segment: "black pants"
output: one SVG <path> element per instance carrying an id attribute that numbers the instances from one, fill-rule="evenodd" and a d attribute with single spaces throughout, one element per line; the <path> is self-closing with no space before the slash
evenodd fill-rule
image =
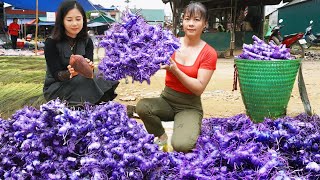
<path id="1" fill-rule="evenodd" d="M 18 36 L 11 35 L 12 48 L 15 49 L 16 49 L 17 45 L 17 40 Z"/>

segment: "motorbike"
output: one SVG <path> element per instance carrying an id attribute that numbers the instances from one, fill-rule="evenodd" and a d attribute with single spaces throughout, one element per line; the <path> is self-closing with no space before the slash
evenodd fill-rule
<path id="1" fill-rule="evenodd" d="M 307 46 L 308 48 L 312 46 L 320 46 L 320 33 L 316 34 L 313 34 L 312 29 L 313 24 L 313 20 L 311 20 L 309 26 L 307 27 L 304 35 L 304 39 L 306 40 L 307 44 Z"/>
<path id="2" fill-rule="evenodd" d="M 285 44 L 287 48 L 290 48 L 290 53 L 297 58 L 303 58 L 305 54 L 305 48 L 307 48 L 306 44 L 307 44 L 306 40 L 304 38 L 303 40 L 304 34 L 305 33 L 296 33 L 283 36 L 281 34 L 280 29 L 285 26 L 283 24 L 282 26 L 283 19 L 279 19 L 279 24 L 273 27 L 270 34 L 269 41 L 274 41 L 277 45 L 284 44 Z"/>

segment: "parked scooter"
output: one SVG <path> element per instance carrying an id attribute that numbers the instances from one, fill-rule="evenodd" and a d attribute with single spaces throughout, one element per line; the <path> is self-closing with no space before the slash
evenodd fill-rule
<path id="1" fill-rule="evenodd" d="M 296 33 L 288 35 L 282 36 L 280 32 L 280 30 L 284 25 L 280 24 L 283 22 L 283 18 L 279 20 L 279 25 L 276 26 L 272 29 L 271 34 L 269 38 L 269 41 L 273 40 L 277 45 L 284 44 L 285 44 L 287 48 L 290 48 L 290 53 L 297 58 L 303 58 L 305 53 L 305 48 L 307 48 L 305 39 L 303 39 L 304 35 L 304 33 Z"/>
<path id="2" fill-rule="evenodd" d="M 319 32 L 318 34 L 313 34 L 312 29 L 313 24 L 313 20 L 311 20 L 309 26 L 307 27 L 305 32 L 304 37 L 307 43 L 307 46 L 308 48 L 312 46 L 320 46 L 320 36 Z"/>

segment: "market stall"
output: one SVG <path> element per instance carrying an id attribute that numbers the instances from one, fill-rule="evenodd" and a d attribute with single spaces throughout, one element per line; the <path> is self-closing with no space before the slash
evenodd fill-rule
<path id="1" fill-rule="evenodd" d="M 208 30 L 203 35 L 203 39 L 219 51 L 224 52 L 225 56 L 232 56 L 235 49 L 240 49 L 243 43 L 252 43 L 251 39 L 252 35 L 257 35 L 262 38 L 263 33 L 264 11 L 264 5 L 272 5 L 279 4 L 281 0 L 215 0 L 196 0 L 196 2 L 201 2 L 207 7 L 209 14 Z M 179 0 L 163 0 L 164 3 L 170 3 L 173 15 L 173 30 L 175 34 L 182 35 L 181 24 L 181 14 L 185 6 L 190 3 L 190 0 L 183 1 Z M 284 2 L 289 2 L 293 0 L 284 0 Z"/>

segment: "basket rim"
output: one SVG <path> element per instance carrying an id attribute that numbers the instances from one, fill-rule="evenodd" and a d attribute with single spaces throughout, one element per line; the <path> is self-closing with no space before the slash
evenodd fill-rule
<path id="1" fill-rule="evenodd" d="M 280 62 L 287 61 L 285 62 L 292 61 L 290 62 L 298 61 L 302 61 L 302 60 L 301 58 L 297 59 L 286 59 L 272 60 L 264 60 L 256 59 L 252 60 L 248 59 L 241 59 L 235 58 L 234 61 L 243 61 L 258 62 Z"/>

